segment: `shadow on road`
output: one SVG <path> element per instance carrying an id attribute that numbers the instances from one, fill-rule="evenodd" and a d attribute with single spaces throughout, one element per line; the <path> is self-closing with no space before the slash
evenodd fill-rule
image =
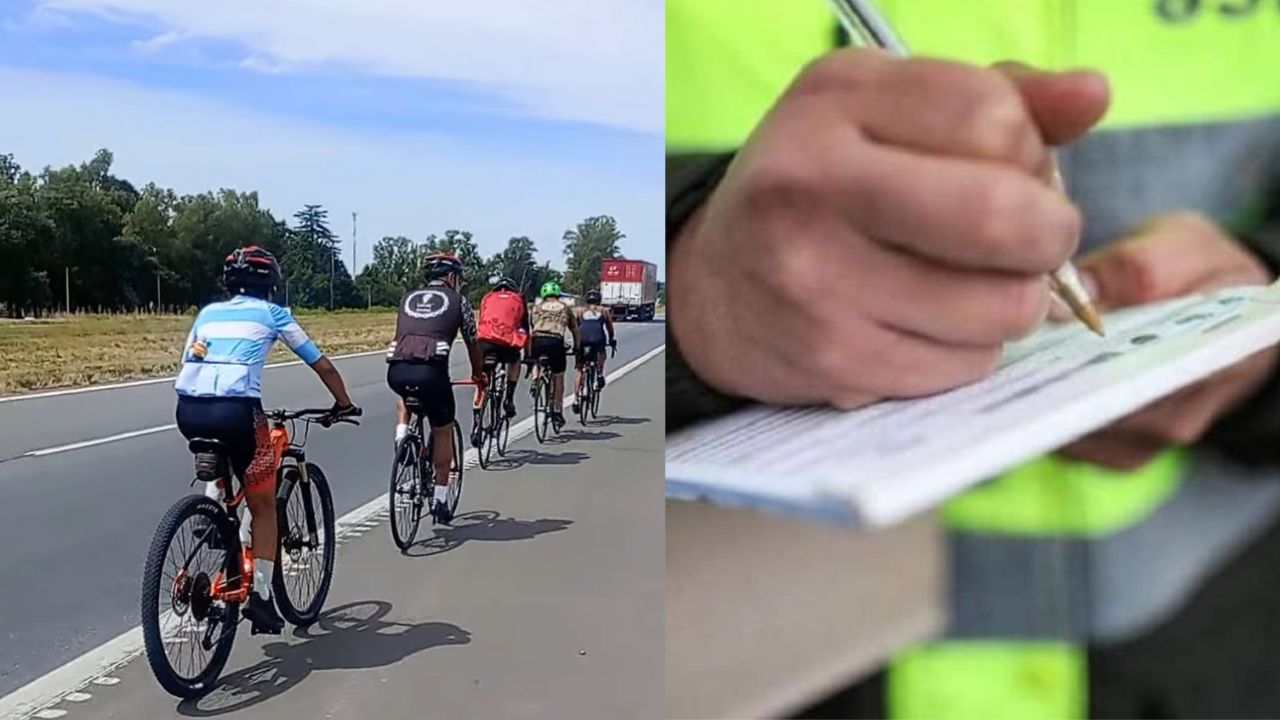
<path id="1" fill-rule="evenodd" d="M 584 429 L 580 428 L 566 428 L 562 434 L 563 437 L 571 441 L 576 440 L 601 441 L 615 439 L 621 437 L 620 433 L 604 430 L 596 430 Z"/>
<path id="2" fill-rule="evenodd" d="M 262 649 L 267 658 L 252 666 L 224 676 L 217 687 L 205 697 L 179 704 L 177 712 L 190 717 L 213 717 L 246 709 L 284 693 L 299 684 L 315 671 L 376 668 L 396 664 L 408 657 L 435 647 L 469 644 L 472 640 L 469 632 L 453 624 L 441 622 L 404 623 L 384 619 L 393 607 L 385 601 L 368 600 L 350 603 L 325 611 L 313 626 L 293 630 L 294 641 L 269 642 Z"/>
<path id="3" fill-rule="evenodd" d="M 590 458 L 588 454 L 577 451 L 569 451 L 554 453 L 548 453 L 522 448 L 509 450 L 506 456 L 493 460 L 487 470 L 500 472 L 512 470 L 525 465 L 550 465 L 559 466 L 576 465 Z"/>
<path id="4" fill-rule="evenodd" d="M 482 510 L 459 515 L 454 518 L 451 526 L 435 526 L 433 536 L 410 547 L 404 554 L 413 557 L 426 557 L 450 551 L 469 542 L 500 542 L 528 540 L 544 534 L 565 530 L 574 521 L 565 519 L 551 519 L 525 520 L 503 517 L 496 511 Z"/>
<path id="5" fill-rule="evenodd" d="M 605 426 L 614 425 L 637 425 L 651 422 L 650 418 L 629 417 L 613 415 L 601 415 L 592 423 Z"/>

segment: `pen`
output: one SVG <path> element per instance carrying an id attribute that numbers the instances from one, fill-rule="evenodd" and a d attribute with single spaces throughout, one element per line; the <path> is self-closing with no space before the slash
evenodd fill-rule
<path id="1" fill-rule="evenodd" d="M 832 7 L 851 37 L 864 46 L 879 47 L 901 57 L 909 56 L 907 48 L 885 20 L 878 13 L 869 0 L 829 0 Z M 1103 323 L 1074 266 L 1069 260 L 1050 274 L 1051 289 L 1071 310 L 1075 316 L 1091 330 L 1100 336 L 1104 335 Z M 1065 193 L 1065 187 L 1055 155 L 1051 160 L 1053 171 L 1052 181 L 1055 188 Z"/>

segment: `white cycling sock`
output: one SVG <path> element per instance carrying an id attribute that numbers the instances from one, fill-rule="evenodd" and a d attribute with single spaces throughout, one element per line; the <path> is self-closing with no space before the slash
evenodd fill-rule
<path id="1" fill-rule="evenodd" d="M 262 599 L 270 601 L 271 597 L 271 580 L 274 568 L 274 562 L 263 559 L 255 558 L 254 563 L 254 579 L 253 577 L 254 590 Z"/>
<path id="2" fill-rule="evenodd" d="M 406 437 L 409 431 L 409 425 L 405 424 L 397 424 L 395 430 L 395 439 L 397 442 Z"/>
<path id="3" fill-rule="evenodd" d="M 448 485 L 435 484 L 434 489 L 434 494 L 435 502 L 440 503 L 447 503 Z"/>

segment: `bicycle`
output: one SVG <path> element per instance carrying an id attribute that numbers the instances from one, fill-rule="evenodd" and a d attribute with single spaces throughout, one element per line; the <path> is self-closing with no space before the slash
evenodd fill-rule
<path id="1" fill-rule="evenodd" d="M 577 396 L 579 420 L 581 425 L 586 426 L 588 415 L 593 419 L 597 419 L 600 399 L 603 389 L 598 387 L 599 370 L 595 360 L 594 352 L 584 354 L 581 360 L 583 373 L 582 386 Z M 616 344 L 609 347 L 616 358 Z M 601 352 L 605 351 L 600 347 Z"/>
<path id="2" fill-rule="evenodd" d="M 509 438 L 511 418 L 507 417 L 503 403 L 507 393 L 508 376 L 506 363 L 497 363 L 496 368 L 486 370 L 488 382 L 479 407 L 475 408 L 476 428 L 472 431 L 480 434 L 480 446 L 478 450 L 479 465 L 486 470 L 491 466 L 495 451 L 499 457 L 505 456 Z"/>
<path id="3" fill-rule="evenodd" d="M 192 482 L 216 483 L 220 501 L 204 494 L 191 494 L 177 501 L 162 518 L 150 545 L 142 582 L 141 621 L 146 655 L 153 675 L 167 692 L 182 699 L 198 698 L 211 690 L 227 661 L 240 620 L 239 607 L 253 590 L 253 555 L 246 530 L 242 538 L 243 478 L 237 491 L 224 443 L 211 439 L 192 439 L 188 446 L 195 457 L 195 477 Z M 270 439 L 277 456 L 277 558 L 271 582 L 273 597 L 282 618 L 300 627 L 316 621 L 331 585 L 336 550 L 334 508 L 328 481 L 319 466 L 306 460 L 305 447 L 312 423 L 328 427 L 335 422 L 359 423 L 353 418 L 331 419 L 329 408 L 273 411 L 267 414 L 271 422 Z M 178 534 L 189 521 L 194 521 L 191 544 Z M 196 562 L 206 549 L 213 560 L 207 567 Z M 169 550 L 178 548 L 178 562 L 170 561 Z M 191 659 L 190 669 L 176 666 L 181 659 Z M 297 422 L 303 423 L 302 441 L 297 441 Z M 170 646 L 180 657 L 170 657 Z M 310 600 L 302 592 L 309 588 Z"/>
<path id="4" fill-rule="evenodd" d="M 553 374 L 550 368 L 550 359 L 544 355 L 540 355 L 535 359 L 526 363 L 532 375 L 532 366 L 535 362 L 539 369 L 538 377 L 532 380 L 530 390 L 533 401 L 533 418 L 536 437 L 540 443 L 545 443 L 552 429 L 558 435 L 561 429 L 560 424 L 553 422 L 551 416 L 553 410 L 563 409 L 555 408 Z M 570 351 L 572 346 L 566 344 L 566 352 Z"/>
<path id="5" fill-rule="evenodd" d="M 430 432 L 424 432 L 424 417 L 422 403 L 413 397 L 405 397 L 405 404 L 410 413 L 410 428 L 406 436 L 397 442 L 391 475 L 389 497 L 392 540 L 400 550 L 405 551 L 413 544 L 420 524 L 424 504 L 434 521 L 438 521 L 435 509 L 435 471 L 433 462 L 434 438 Z M 462 493 L 463 471 L 463 456 L 462 433 L 459 423 L 455 420 L 452 424 L 454 454 L 448 494 L 445 501 L 451 516 L 455 514 Z M 470 381 L 456 381 L 452 386 L 475 385 Z M 423 449 L 423 437 L 427 443 Z"/>

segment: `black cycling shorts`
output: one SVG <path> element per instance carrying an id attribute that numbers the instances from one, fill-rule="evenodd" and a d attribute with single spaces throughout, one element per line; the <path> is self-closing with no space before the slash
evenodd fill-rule
<path id="1" fill-rule="evenodd" d="M 234 473 L 248 487 L 255 487 L 273 480 L 275 475 L 275 460 L 270 442 L 268 421 L 263 411 L 260 399 L 243 397 L 192 397 L 179 395 L 177 404 L 176 423 L 181 434 L 188 439 L 206 439 L 220 441 L 225 447 L 228 460 Z"/>
<path id="2" fill-rule="evenodd" d="M 585 364 L 592 362 L 598 354 L 603 355 L 607 345 L 607 341 L 602 340 L 598 343 L 592 342 L 583 344 L 582 349 L 582 361 L 577 364 L 576 367 L 581 367 Z"/>
<path id="3" fill-rule="evenodd" d="M 499 364 L 506 364 L 519 363 L 521 359 L 521 348 L 491 341 L 480 341 L 480 347 L 485 366 L 495 366 Z"/>
<path id="4" fill-rule="evenodd" d="M 548 358 L 551 371 L 557 374 L 566 372 L 567 362 L 563 336 L 541 335 L 534 334 L 531 344 L 531 355 L 535 360 L 539 357 L 544 356 Z"/>
<path id="5" fill-rule="evenodd" d="M 424 415 L 432 428 L 446 427 L 455 421 L 456 413 L 455 401 L 447 362 L 432 361 L 424 363 L 400 361 L 388 364 L 387 383 L 396 394 L 406 399 L 411 398 L 420 402 L 422 406 L 418 411 Z"/>

